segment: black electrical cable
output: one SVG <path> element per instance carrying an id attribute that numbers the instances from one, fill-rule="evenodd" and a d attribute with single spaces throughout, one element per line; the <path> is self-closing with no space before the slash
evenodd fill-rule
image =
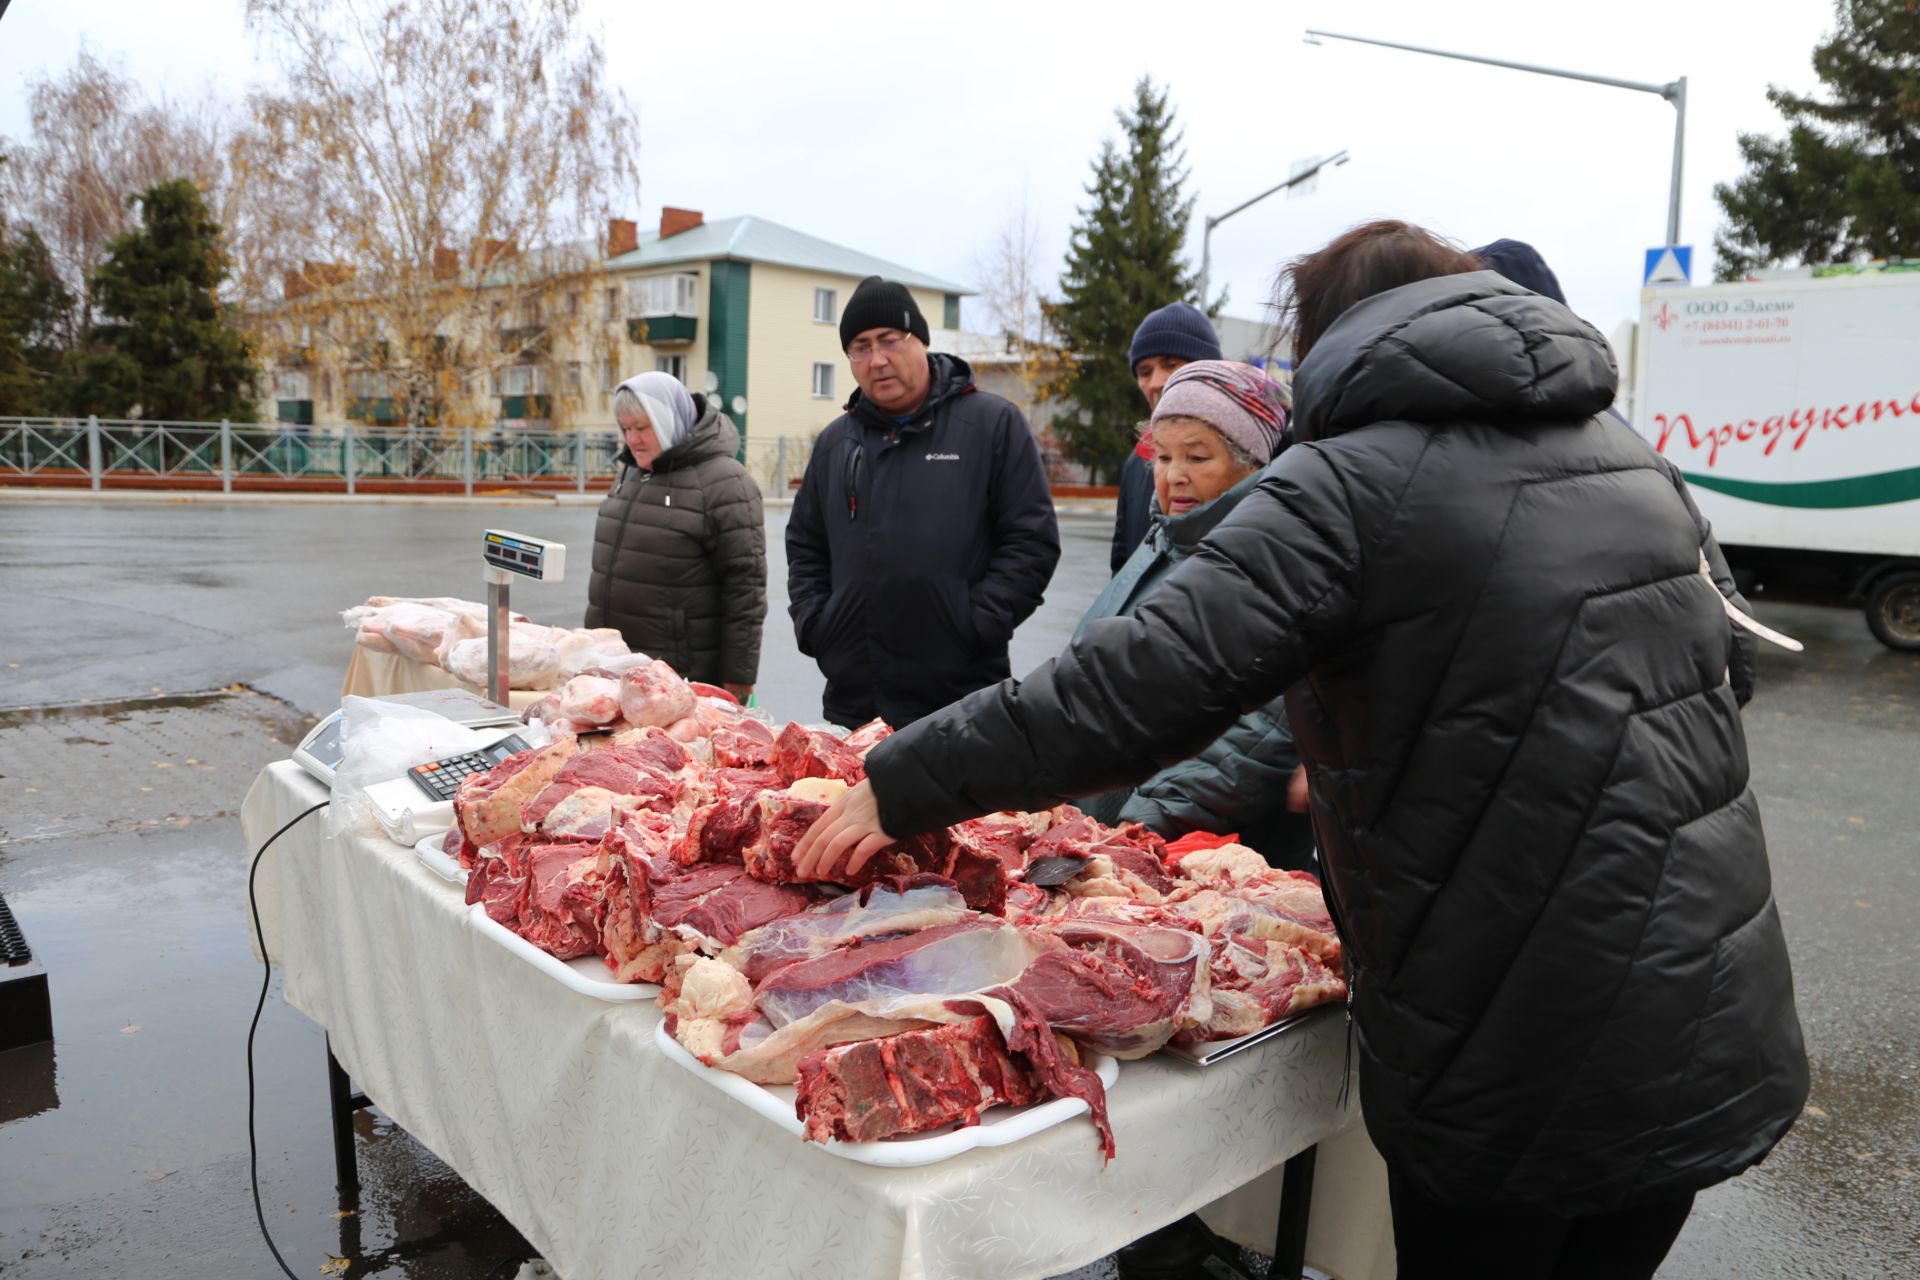
<path id="1" fill-rule="evenodd" d="M 265 1221 L 258 1180 L 258 1156 L 255 1129 L 255 1103 L 254 1040 L 270 986 L 271 966 L 260 918 L 255 891 L 255 879 L 261 859 L 272 844 L 300 821 L 328 805 L 331 801 L 322 801 L 301 812 L 268 837 L 253 857 L 248 880 L 248 893 L 254 928 L 263 964 L 263 981 L 246 1044 L 249 1149 L 252 1192 L 256 1215 L 263 1238 L 280 1269 L 291 1280 L 302 1280 L 290 1270 L 273 1241 Z"/>

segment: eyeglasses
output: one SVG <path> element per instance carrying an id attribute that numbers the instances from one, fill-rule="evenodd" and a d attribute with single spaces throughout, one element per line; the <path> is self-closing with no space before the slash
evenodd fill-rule
<path id="1" fill-rule="evenodd" d="M 896 333 L 890 333 L 873 340 L 861 339 L 856 341 L 847 348 L 847 355 L 854 364 L 862 364 L 870 360 L 877 351 L 890 356 L 898 354 L 903 348 L 907 339 L 907 335 Z"/>

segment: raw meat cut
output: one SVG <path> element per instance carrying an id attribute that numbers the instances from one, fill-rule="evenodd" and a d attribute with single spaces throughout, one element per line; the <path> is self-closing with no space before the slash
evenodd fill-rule
<path id="1" fill-rule="evenodd" d="M 744 852 L 758 834 L 761 815 L 759 793 L 778 787 L 778 780 L 771 770 L 737 769 L 715 769 L 707 775 L 705 793 L 713 798 L 693 809 L 683 836 L 675 848 L 673 858 L 684 865 L 700 862 L 742 863 Z"/>
<path id="2" fill-rule="evenodd" d="M 665 860 L 678 835 L 670 819 L 648 810 L 623 815 L 600 844 L 600 865 L 605 883 L 601 941 L 601 952 L 616 982 L 659 982 L 675 952 L 678 939 L 670 936 L 639 908 L 641 873 L 634 864 Z"/>
<path id="3" fill-rule="evenodd" d="M 1053 1029 L 1123 1060 L 1143 1057 L 1161 1047 L 1184 1027 L 1208 1020 L 1212 1012 L 1209 996 L 1211 948 L 1204 937 L 1183 930 L 1110 923 L 1094 920 L 1072 920 L 1035 927 L 1030 935 L 1059 945 L 1036 958 L 1013 983 Z"/>
<path id="4" fill-rule="evenodd" d="M 623 716 L 629 725 L 637 727 L 654 726 L 665 727 L 692 714 L 696 699 L 690 686 L 664 661 L 656 659 L 643 666 L 635 666 L 621 677 L 620 702 Z"/>
<path id="5" fill-rule="evenodd" d="M 723 953 L 723 958 L 756 983 L 782 966 L 828 954 L 861 939 L 908 934 L 969 919 L 972 915 L 952 882 L 933 874 L 880 880 L 855 892 L 815 904 L 804 912 L 759 928 Z"/>
<path id="6" fill-rule="evenodd" d="M 994 1018 L 984 1015 L 965 1021 L 817 1051 L 798 1063 L 796 1110 L 809 1140 L 865 1142 L 949 1126 L 978 1124 L 981 1111 L 996 1104 L 1025 1105 L 1049 1096 L 1038 1072 L 1010 1055 Z"/>
<path id="7" fill-rule="evenodd" d="M 507 638 L 509 686 L 519 690 L 542 690 L 551 688 L 559 671 L 559 656 L 552 628 L 526 623 L 511 624 Z M 478 688 L 488 687 L 487 639 L 483 636 L 461 639 L 444 650 L 439 665 L 467 685 Z"/>
<path id="8" fill-rule="evenodd" d="M 577 739 L 563 736 L 545 747 L 519 752 L 511 755 L 483 775 L 471 775 L 460 784 L 454 800 L 455 818 L 467 841 L 478 847 L 485 847 L 521 830 L 521 806 L 540 792 L 572 758 L 578 749 Z"/>
<path id="9" fill-rule="evenodd" d="M 755 985 L 755 1006 L 777 1028 L 799 1020 L 831 1000 L 853 1005 L 905 995 L 950 995 L 974 992 L 1016 980 L 1035 958 L 1037 948 L 1025 933 L 998 920 L 972 914 L 958 921 L 908 934 L 860 941 L 817 958 L 794 962 L 775 970 Z"/>
<path id="10" fill-rule="evenodd" d="M 763 791 L 755 797 L 758 813 L 753 839 L 742 851 L 742 861 L 752 875 L 773 883 L 790 883 L 800 878 L 792 860 L 795 847 L 811 826 L 846 791 L 846 783 L 822 777 L 808 777 L 782 789 Z"/>
<path id="11" fill-rule="evenodd" d="M 709 698 L 701 698 L 695 707 L 695 718 L 702 726 L 711 744 L 714 764 L 718 767 L 766 767 L 775 764 L 775 737 L 767 724 L 735 706 L 729 707 Z M 777 776 L 772 785 L 782 785 Z"/>
<path id="12" fill-rule="evenodd" d="M 870 749 L 892 734 L 893 730 L 884 720 L 876 718 L 854 729 L 845 736 L 844 745 L 856 754 L 863 758 Z"/>
<path id="13" fill-rule="evenodd" d="M 615 628 L 577 629 L 556 629 L 554 639 L 558 663 L 556 677 L 563 685 L 592 669 L 602 667 L 604 663 L 618 660 L 629 655 L 629 649 L 620 632 Z"/>
<path id="14" fill-rule="evenodd" d="M 1218 949 L 1212 962 L 1212 1006 L 1209 1016 L 1196 1025 L 1182 1029 L 1174 1038 L 1181 1044 L 1195 1044 L 1247 1035 L 1281 1019 L 1318 1005 L 1343 1000 L 1348 992 L 1344 980 L 1309 951 L 1285 943 L 1230 940 Z"/>
<path id="15" fill-rule="evenodd" d="M 593 953 L 598 949 L 601 929 L 596 916 L 603 893 L 597 844 L 569 841 L 528 845 L 526 851 L 526 891 L 516 920 L 508 925 L 533 944 L 563 960 Z"/>
<path id="16" fill-rule="evenodd" d="M 848 784 L 856 783 L 864 777 L 864 766 L 859 754 L 844 741 L 827 732 L 789 722 L 775 740 L 775 765 L 784 783 L 790 784 L 800 779 L 812 777 L 835 779 Z"/>
<path id="17" fill-rule="evenodd" d="M 595 673 L 582 673 L 571 677 L 557 692 L 557 708 L 562 715 L 577 723 L 607 725 L 621 718 L 620 681 Z"/>
<path id="18" fill-rule="evenodd" d="M 607 833 L 615 806 L 672 814 L 688 794 L 687 755 L 668 739 L 666 746 L 674 747 L 678 757 L 663 750 L 660 742 L 652 740 L 623 745 L 618 743 L 583 752 L 572 758 L 522 810 L 522 829 L 597 839 Z"/>

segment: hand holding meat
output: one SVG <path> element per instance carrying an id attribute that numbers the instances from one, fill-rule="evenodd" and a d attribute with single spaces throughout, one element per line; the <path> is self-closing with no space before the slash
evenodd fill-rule
<path id="1" fill-rule="evenodd" d="M 858 873 L 875 854 L 896 842 L 881 826 L 871 784 L 863 779 L 830 807 L 807 832 L 794 852 L 800 880 L 838 879 Z"/>

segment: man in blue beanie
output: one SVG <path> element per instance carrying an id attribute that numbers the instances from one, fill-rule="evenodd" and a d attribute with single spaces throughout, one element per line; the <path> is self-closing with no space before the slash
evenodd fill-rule
<path id="1" fill-rule="evenodd" d="M 1136 329 L 1129 350 L 1129 365 L 1151 411 L 1156 406 L 1162 389 L 1175 371 L 1192 361 L 1224 359 L 1223 352 L 1211 322 L 1199 308 L 1188 302 L 1173 302 L 1150 313 Z M 1154 505 L 1151 450 L 1130 452 L 1121 472 L 1115 527 L 1109 568 L 1116 573 L 1146 537 Z"/>
<path id="2" fill-rule="evenodd" d="M 1527 289 L 1565 305 L 1566 298 L 1554 273 L 1534 247 L 1524 242 L 1503 238 L 1471 251 L 1484 267 Z"/>

